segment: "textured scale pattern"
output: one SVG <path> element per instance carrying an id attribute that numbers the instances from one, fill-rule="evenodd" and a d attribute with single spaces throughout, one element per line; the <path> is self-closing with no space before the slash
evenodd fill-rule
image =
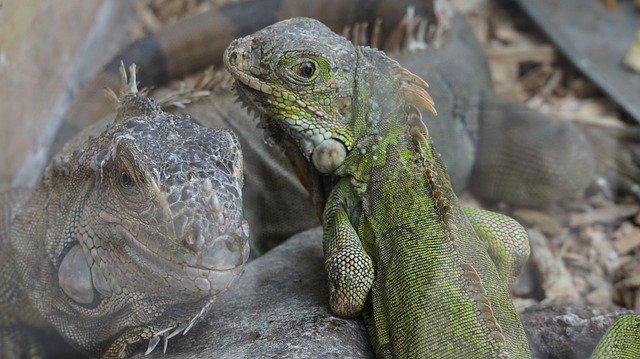
<path id="1" fill-rule="evenodd" d="M 319 23 L 308 19 L 294 19 L 278 23 L 232 43 L 225 52 L 225 64 L 236 80 L 240 97 L 267 116 L 269 129 L 285 141 L 295 142 L 320 172 L 326 172 L 325 163 L 332 163 L 333 186 L 326 201 L 323 219 L 325 252 L 330 291 L 330 307 L 340 316 L 355 316 L 362 308 L 374 351 L 381 357 L 528 357 L 529 353 L 524 332 L 508 292 L 508 282 L 501 278 L 489 254 L 490 241 L 479 237 L 457 201 L 443 166 L 438 160 L 416 106 L 433 110 L 433 102 L 425 90 L 427 84 L 376 50 L 354 46 Z M 312 126 L 324 125 L 329 137 L 316 141 L 305 130 L 304 118 L 315 115 Z M 274 105 L 281 94 L 291 92 L 303 100 L 295 111 Z M 318 67 L 318 75 L 298 73 L 299 65 Z M 505 232 L 517 231 L 517 237 L 505 239 L 515 241 L 527 236 L 518 224 Z M 326 106 L 323 114 L 309 110 L 309 104 Z M 327 107 L 326 98 L 334 99 L 333 108 Z M 518 249 L 519 253 L 528 253 L 528 249 Z"/>
<path id="2" fill-rule="evenodd" d="M 331 218 L 335 217 L 337 224 L 326 223 L 333 230 L 325 232 L 324 241 L 325 247 L 324 251 L 327 258 L 325 265 L 329 278 L 329 287 L 331 308 L 333 312 L 342 317 L 351 317 L 359 314 L 362 310 L 366 301 L 374 276 L 373 266 L 371 260 L 366 254 L 355 230 L 350 224 L 345 212 L 341 209 L 336 209 L 336 213 L 328 213 L 326 217 Z"/>
<path id="3" fill-rule="evenodd" d="M 513 284 L 515 279 L 519 276 L 522 269 L 521 263 L 525 263 L 530 253 L 528 236 L 517 222 L 510 217 L 478 208 L 468 207 L 463 207 L 464 213 L 469 220 L 474 230 L 482 240 L 488 242 L 488 251 L 489 255 L 495 264 L 499 274 L 503 280 L 509 283 L 509 288 Z"/>
<path id="4" fill-rule="evenodd" d="M 366 220 L 372 228 L 364 228 L 360 233 L 377 232 L 374 246 L 380 248 L 376 275 L 379 280 L 373 288 L 373 313 L 365 312 L 366 320 L 382 323 L 373 334 L 388 340 L 379 344 L 394 356 L 407 357 L 418 357 L 435 353 L 443 357 L 492 357 L 511 352 L 515 358 L 527 355 L 526 341 L 504 283 L 494 280 L 495 269 L 487 254 L 486 244 L 482 243 L 470 227 L 451 192 L 444 191 L 451 206 L 453 227 L 442 221 L 435 196 L 415 196 L 414 193 L 430 193 L 434 190 L 419 172 L 411 173 L 411 162 L 388 157 L 386 162 L 395 164 L 385 173 L 380 169 L 371 171 L 387 178 L 397 178 L 394 185 L 388 183 L 382 188 L 370 187 L 365 198 L 370 197 L 365 203 L 377 203 Z M 435 173 L 444 173 L 443 169 L 432 163 Z"/>
<path id="5" fill-rule="evenodd" d="M 473 191 L 489 198 L 507 198 L 513 205 L 540 206 L 568 196 L 574 196 L 584 190 L 596 177 L 596 163 L 593 148 L 587 141 L 586 136 L 574 125 L 568 121 L 555 121 L 555 126 L 548 126 L 549 119 L 527 109 L 522 109 L 516 105 L 500 99 L 486 99 L 480 111 L 483 122 L 478 135 L 479 139 L 475 166 L 469 184 Z"/>
<path id="6" fill-rule="evenodd" d="M 640 317 L 636 313 L 619 316 L 605 334 L 592 354 L 592 358 L 609 358 L 613 359 L 634 358 L 640 358 Z"/>

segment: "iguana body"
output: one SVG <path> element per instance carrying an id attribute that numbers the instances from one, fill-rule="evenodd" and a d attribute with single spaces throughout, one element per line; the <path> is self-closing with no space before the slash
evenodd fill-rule
<path id="1" fill-rule="evenodd" d="M 209 308 L 217 294 L 225 290 L 237 279 L 248 256 L 248 234 L 241 208 L 242 158 L 237 139 L 229 130 L 203 128 L 187 116 L 176 116 L 163 112 L 154 100 L 138 95 L 133 66 L 130 80 L 123 74 L 123 87 L 115 120 L 74 140 L 55 156 L 34 190 L 14 189 L 2 195 L 0 247 L 0 357 L 14 357 L 53 354 L 39 351 L 34 328 L 46 331 L 55 331 L 76 348 L 88 354 L 117 358 L 126 356 L 141 343 L 151 350 L 160 343 L 191 328 Z"/>
<path id="2" fill-rule="evenodd" d="M 510 298 L 508 287 L 510 272 L 499 273 L 486 250 L 490 239 L 483 241 L 478 237 L 456 199 L 443 166 L 439 162 L 416 106 L 421 105 L 433 110 L 431 101 L 422 81 L 376 50 L 355 46 L 320 23 L 309 19 L 293 19 L 278 23 L 232 43 L 225 54 L 225 64 L 237 82 L 240 96 L 269 117 L 269 126 L 287 141 L 295 142 L 319 172 L 332 175 L 334 183 L 325 206 L 323 219 L 324 247 L 330 290 L 330 303 L 334 312 L 347 317 L 359 314 L 363 308 L 370 339 L 379 357 L 425 357 L 434 353 L 441 357 L 526 357 L 530 355 L 526 338 Z M 495 228 L 512 245 L 516 275 L 529 254 L 523 228 L 499 215 L 477 215 L 494 219 Z"/>
<path id="3" fill-rule="evenodd" d="M 312 164 L 312 170 L 329 176 L 330 189 L 323 213 L 324 249 L 332 312 L 349 318 L 363 311 L 370 341 L 378 357 L 477 357 L 528 358 L 530 354 L 525 334 L 509 295 L 509 285 L 521 269 L 528 255 L 528 242 L 523 228 L 510 218 L 486 211 L 460 207 L 444 168 L 439 160 L 417 106 L 435 112 L 432 99 L 425 90 L 426 83 L 377 50 L 355 46 L 314 19 L 297 18 L 280 22 L 230 44 L 225 53 L 224 64 L 235 79 L 240 98 L 266 117 L 264 124 L 295 160 L 301 156 Z M 620 337 L 637 335 L 638 329 L 633 317 L 632 324 L 612 329 L 614 339 L 601 345 L 611 346 L 621 354 L 640 354 L 640 342 Z M 597 353 L 607 352 L 599 347 Z"/>

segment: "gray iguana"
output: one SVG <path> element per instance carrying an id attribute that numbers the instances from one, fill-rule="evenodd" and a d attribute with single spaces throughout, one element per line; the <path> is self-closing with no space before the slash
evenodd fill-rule
<path id="1" fill-rule="evenodd" d="M 30 356 L 56 355 L 36 340 L 40 332 L 55 331 L 74 347 L 85 353 L 109 358 L 126 357 L 139 345 L 147 345 L 150 352 L 159 344 L 166 349 L 168 338 L 186 333 L 210 309 L 217 294 L 227 289 L 240 275 L 249 252 L 247 223 L 243 218 L 241 193 L 243 181 L 242 157 L 237 137 L 229 130 L 204 128 L 187 116 L 164 113 L 154 100 L 138 95 L 134 65 L 128 79 L 122 67 L 122 90 L 117 100 L 117 113 L 113 122 L 99 124 L 68 144 L 54 157 L 35 189 L 12 189 L 0 195 L 0 299 L 0 356 L 8 358 Z"/>
<path id="2" fill-rule="evenodd" d="M 239 97 L 264 117 L 266 129 L 296 162 L 302 155 L 309 163 L 308 170 L 327 176 L 327 198 L 318 200 L 323 208 L 323 242 L 331 308 L 336 315 L 347 318 L 363 313 L 370 341 L 377 356 L 383 358 L 420 358 L 434 356 L 446 358 L 527 358 L 531 356 L 524 330 L 509 295 L 509 287 L 524 265 L 529 253 L 528 240 L 525 230 L 509 217 L 459 204 L 418 108 L 423 108 L 435 114 L 434 101 L 426 91 L 427 83 L 378 50 L 354 45 L 316 20 L 295 18 L 279 22 L 231 43 L 224 54 L 224 64 L 235 80 Z M 594 358 L 640 356 L 640 315 L 626 315 L 619 318 L 594 352 Z"/>

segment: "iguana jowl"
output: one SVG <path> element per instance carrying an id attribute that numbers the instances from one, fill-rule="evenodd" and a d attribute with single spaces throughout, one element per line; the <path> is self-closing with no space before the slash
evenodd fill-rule
<path id="1" fill-rule="evenodd" d="M 330 305 L 336 314 L 349 317 L 359 314 L 363 309 L 371 341 L 378 357 L 425 357 L 433 354 L 443 357 L 528 357 L 529 353 L 526 337 L 509 296 L 508 285 L 528 256 L 527 238 L 521 226 L 507 217 L 476 209 L 463 210 L 458 203 L 443 167 L 437 158 L 417 106 L 423 106 L 435 112 L 431 98 L 425 90 L 426 83 L 377 50 L 355 46 L 317 21 L 299 18 L 278 23 L 232 43 L 224 54 L 225 65 L 237 81 L 240 97 L 268 116 L 267 126 L 287 141 L 294 143 L 320 173 L 332 174 L 334 183 L 325 205 L 323 219 L 325 256 L 330 288 Z M 502 257 L 497 255 L 499 251 L 510 253 Z"/>
<path id="2" fill-rule="evenodd" d="M 145 340 L 149 352 L 164 341 L 165 351 L 168 338 L 187 332 L 210 307 L 216 295 L 230 286 L 239 276 L 248 255 L 248 229 L 242 214 L 242 158 L 237 137 L 229 130 L 203 128 L 187 116 L 177 116 L 163 112 L 154 100 L 139 95 L 136 88 L 135 69 L 133 65 L 129 81 L 122 67 L 123 88 L 117 100 L 118 109 L 115 119 L 94 136 L 80 137 L 70 143 L 53 159 L 35 190 L 12 190 L 2 195 L 0 246 L 0 356 L 43 355 L 33 343 L 28 343 L 37 331 L 28 327 L 57 331 L 66 341 L 85 353 L 107 357 L 124 357 Z"/>

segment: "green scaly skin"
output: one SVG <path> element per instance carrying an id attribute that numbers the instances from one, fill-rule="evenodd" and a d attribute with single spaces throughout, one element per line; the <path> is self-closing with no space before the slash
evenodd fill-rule
<path id="1" fill-rule="evenodd" d="M 485 357 L 528 358 L 530 354 L 524 331 L 509 295 L 509 286 L 518 275 L 529 253 L 528 240 L 523 228 L 511 218 L 484 210 L 463 207 L 458 203 L 443 165 L 435 152 L 418 108 L 423 107 L 435 113 L 431 98 L 425 91 L 426 83 L 377 50 L 354 46 L 315 20 L 299 18 L 277 23 L 254 34 L 234 41 L 224 54 L 225 65 L 235 79 L 239 96 L 266 118 L 266 127 L 287 151 L 294 162 L 302 155 L 316 171 L 327 175 L 330 191 L 324 206 L 323 218 L 325 263 L 330 291 L 330 306 L 336 315 L 350 317 L 363 313 L 372 345 L 378 357 Z M 620 357 L 638 354 L 640 342 L 626 339 L 638 334 L 637 315 L 617 321 L 594 353 L 594 357 L 609 357 L 613 351 Z"/>
<path id="2" fill-rule="evenodd" d="M 615 321 L 604 335 L 592 354 L 591 358 L 595 359 L 600 358 L 640 358 L 640 315 L 634 314 L 627 314 L 619 317 Z"/>
<path id="3" fill-rule="evenodd" d="M 240 95 L 269 116 L 272 131 L 280 131 L 288 141 L 295 141 L 318 171 L 332 174 L 334 184 L 324 209 L 324 248 L 329 279 L 331 308 L 338 316 L 351 317 L 363 312 L 374 349 L 379 357 L 423 357 L 435 353 L 445 357 L 530 357 L 526 337 L 507 290 L 512 273 L 518 273 L 529 253 L 525 230 L 510 218 L 477 209 L 463 210 L 456 199 L 443 166 L 438 160 L 416 106 L 421 105 L 433 110 L 431 99 L 424 89 L 425 83 L 376 50 L 354 46 L 315 20 L 294 19 L 279 23 L 231 44 L 225 54 L 225 64 L 238 82 Z M 487 247 L 496 241 L 508 244 L 495 252 L 511 251 L 500 272 L 490 257 Z M 475 233 L 484 226 L 497 230 Z"/>

